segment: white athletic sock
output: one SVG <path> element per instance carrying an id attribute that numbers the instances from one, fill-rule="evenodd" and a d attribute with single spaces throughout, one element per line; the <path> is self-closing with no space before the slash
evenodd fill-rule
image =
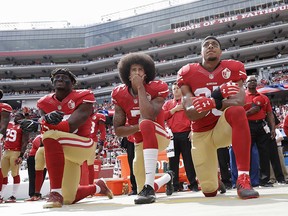
<path id="1" fill-rule="evenodd" d="M 16 197 L 16 195 L 20 186 L 20 182 L 19 184 L 13 184 L 12 196 Z"/>
<path id="2" fill-rule="evenodd" d="M 154 180 L 156 181 L 155 182 L 158 186 L 159 189 L 161 187 L 170 181 L 171 180 L 171 176 L 170 175 L 166 173 L 167 174 L 165 174 L 159 178 Z"/>
<path id="3" fill-rule="evenodd" d="M 158 155 L 158 149 L 145 149 L 143 150 L 144 158 L 144 163 L 146 178 L 145 184 L 147 184 L 154 188 L 154 184 L 155 176 L 156 167 Z"/>

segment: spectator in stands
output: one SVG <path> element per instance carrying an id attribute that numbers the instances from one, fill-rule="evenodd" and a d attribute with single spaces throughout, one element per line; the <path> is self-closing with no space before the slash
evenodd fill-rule
<path id="1" fill-rule="evenodd" d="M 164 117 L 166 121 L 166 124 L 172 132 L 173 136 L 174 150 L 174 157 L 169 157 L 169 169 L 173 171 L 175 175 L 173 181 L 174 191 L 178 191 L 182 189 L 179 182 L 179 169 L 180 155 L 182 155 L 185 170 L 187 178 L 189 182 L 188 188 L 192 191 L 198 192 L 198 184 L 196 179 L 196 175 L 192 159 L 191 150 L 191 140 L 190 142 L 189 137 L 191 130 L 191 121 L 187 117 L 184 111 L 183 106 L 181 101 L 182 95 L 181 90 L 175 81 L 172 85 L 172 90 L 173 98 L 165 102 L 163 106 L 164 113 Z"/>
<path id="2" fill-rule="evenodd" d="M 65 204 L 73 204 L 86 197 L 93 194 L 98 193 L 106 195 L 110 198 L 114 197 L 112 193 L 105 183 L 104 179 L 99 179 L 96 184 L 84 186 L 79 186 L 80 178 L 80 165 L 92 154 L 96 154 L 93 151 L 95 143 L 90 137 L 91 127 L 91 116 L 93 109 L 93 104 L 95 100 L 93 93 L 88 90 L 74 90 L 73 87 L 76 83 L 76 77 L 68 68 L 56 68 L 51 73 L 51 79 L 55 92 L 45 96 L 39 99 L 37 105 L 40 111 L 42 118 L 41 122 L 42 134 L 42 141 L 44 145 L 45 153 L 46 165 L 50 180 L 50 187 L 51 191 L 48 199 L 43 208 L 58 208 Z"/>
<path id="3" fill-rule="evenodd" d="M 162 185 L 167 184 L 166 194 L 170 196 L 173 192 L 173 174 L 170 172 L 155 180 L 155 176 L 158 152 L 164 150 L 168 146 L 170 139 L 168 134 L 164 127 L 164 119 L 162 107 L 169 92 L 168 85 L 164 82 L 155 79 L 155 64 L 153 60 L 149 55 L 142 53 L 131 53 L 122 57 L 118 65 L 120 78 L 123 84 L 114 88 L 112 92 L 112 99 L 115 105 L 115 110 L 113 119 L 113 123 L 115 130 L 115 134 L 120 137 L 125 137 L 132 135 L 134 139 L 135 147 L 135 157 L 133 167 L 134 174 L 136 178 L 138 197 L 134 200 L 135 204 L 146 204 L 155 202 L 156 198 L 155 193 Z M 126 119 L 128 124 L 126 124 Z"/>
<path id="4" fill-rule="evenodd" d="M 243 63 L 233 60 L 220 60 L 222 52 L 220 43 L 218 39 L 212 36 L 208 36 L 203 40 L 201 45 L 202 63 L 194 63 L 183 66 L 178 72 L 177 80 L 183 95 L 183 105 L 187 116 L 192 122 L 192 128 L 193 132 L 191 138 L 193 144 L 192 151 L 192 156 L 196 172 L 202 191 L 206 197 L 213 197 L 217 195 L 217 191 L 221 185 L 218 178 L 218 171 L 217 148 L 226 147 L 232 143 L 236 156 L 236 160 L 239 174 L 236 185 L 239 198 L 244 199 L 259 198 L 259 193 L 253 189 L 250 183 L 249 171 L 250 159 L 250 147 L 251 143 L 247 118 L 243 107 L 245 96 L 245 92 L 243 87 L 243 83 L 247 77 Z"/>
<path id="5" fill-rule="evenodd" d="M 8 174 L 10 170 L 13 178 L 13 186 L 12 195 L 4 202 L 9 203 L 16 203 L 16 195 L 20 186 L 20 178 L 19 171 L 23 158 L 29 139 L 29 133 L 23 131 L 20 125 L 20 121 L 24 119 L 25 117 L 21 112 L 17 112 L 14 118 L 14 121 L 9 122 L 7 129 L 6 138 L 4 142 L 4 151 L 3 156 L 1 160 L 1 164 L 3 176 L 3 190 L 7 186 L 8 182 Z"/>
<path id="6" fill-rule="evenodd" d="M 10 115 L 12 112 L 12 107 L 8 104 L 4 103 L 0 103 L 0 162 L 2 159 L 2 149 L 3 141 L 6 136 L 6 132 L 10 119 Z M 4 200 L 2 196 L 2 192 L 3 176 L 2 172 L 1 163 L 0 164 L 0 204 L 4 202 Z M 3 96 L 3 92 L 0 88 L 0 100 Z"/>

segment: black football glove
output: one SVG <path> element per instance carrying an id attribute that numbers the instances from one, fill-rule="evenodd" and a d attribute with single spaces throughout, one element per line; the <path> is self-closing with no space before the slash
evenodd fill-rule
<path id="1" fill-rule="evenodd" d="M 49 113 L 47 113 L 44 117 L 44 121 L 45 119 L 46 123 L 50 124 L 55 125 L 59 124 L 62 120 L 64 115 L 64 113 L 60 111 L 53 111 Z"/>
<path id="2" fill-rule="evenodd" d="M 39 123 L 32 120 L 25 119 L 21 121 L 20 124 L 20 128 L 25 132 L 36 132 L 38 131 L 38 127 Z"/>

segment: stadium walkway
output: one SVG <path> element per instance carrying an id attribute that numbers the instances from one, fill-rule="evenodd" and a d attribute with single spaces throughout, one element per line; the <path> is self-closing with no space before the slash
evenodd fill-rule
<path id="1" fill-rule="evenodd" d="M 111 200 L 105 197 L 96 196 L 91 198 L 87 198 L 76 204 L 67 206 L 57 209 L 43 209 L 42 206 L 45 201 L 35 202 L 27 202 L 21 201 L 11 204 L 0 204 L 0 215 L 20 215 L 63 216 L 71 216 L 75 215 L 80 216 L 92 215 L 97 216 L 151 216 L 159 215 L 170 216 L 185 216 L 189 215 L 194 216 L 238 216 L 288 216 L 288 185 L 276 185 L 272 188 L 257 188 L 260 194 L 260 198 L 248 200 L 241 200 L 237 198 L 236 189 L 228 190 L 226 194 L 211 198 L 204 198 L 202 192 L 181 192 L 175 193 L 168 198 L 165 193 L 157 193 L 157 199 L 156 203 L 145 205 L 135 205 L 133 201 L 135 197 L 126 195 L 116 196 Z"/>

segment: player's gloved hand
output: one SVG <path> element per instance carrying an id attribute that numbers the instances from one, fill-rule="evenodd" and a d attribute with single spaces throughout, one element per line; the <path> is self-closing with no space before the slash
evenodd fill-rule
<path id="1" fill-rule="evenodd" d="M 63 121 L 62 121 L 56 125 L 50 124 L 49 124 L 43 119 L 41 122 L 41 128 L 42 132 L 45 132 L 49 130 L 56 130 L 65 132 L 69 132 L 70 131 L 70 127 L 68 122 L 67 120 Z"/>
<path id="2" fill-rule="evenodd" d="M 221 101 L 225 98 L 227 98 L 238 93 L 240 89 L 237 83 L 229 82 L 223 84 L 217 88 L 212 92 L 211 97 L 215 99 L 215 100 L 219 100 Z"/>
<path id="3" fill-rule="evenodd" d="M 252 99 L 253 104 L 252 107 L 254 105 L 262 107 L 265 103 L 266 102 L 264 98 L 260 95 L 258 96 L 257 96 Z"/>
<path id="4" fill-rule="evenodd" d="M 240 89 L 238 85 L 238 83 L 230 82 L 226 82 L 228 83 L 225 83 L 220 86 L 220 90 L 223 98 L 227 98 L 238 93 Z"/>
<path id="5" fill-rule="evenodd" d="M 23 160 L 22 157 L 19 156 L 15 161 L 15 165 L 23 164 L 22 163 Z"/>
<path id="6" fill-rule="evenodd" d="M 192 104 L 198 113 L 205 112 L 203 111 L 208 111 L 214 108 L 216 108 L 216 106 L 215 99 L 213 98 L 209 98 L 202 96 L 198 97 L 197 97 L 193 99 Z"/>
<path id="7" fill-rule="evenodd" d="M 50 124 L 55 125 L 59 124 L 62 120 L 64 115 L 64 113 L 60 111 L 53 111 L 49 113 L 47 113 L 44 117 L 44 121 L 45 119 L 46 123 Z"/>
<path id="8" fill-rule="evenodd" d="M 36 132 L 38 131 L 38 127 L 39 123 L 35 121 L 26 119 L 25 119 L 21 121 L 20 124 L 20 128 L 25 132 Z"/>

